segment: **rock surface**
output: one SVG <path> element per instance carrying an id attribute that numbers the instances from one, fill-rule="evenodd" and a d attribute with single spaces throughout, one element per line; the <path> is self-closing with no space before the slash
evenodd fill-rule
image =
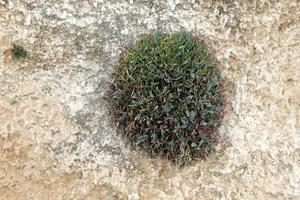
<path id="1" fill-rule="evenodd" d="M 300 2 L 295 0 L 186 0 L 169 0 L 163 1 L 151 0 L 68 0 L 64 1 L 48 0 L 0 0 L 0 199 L 89 199 L 162 200 L 198 199 L 300 199 Z M 212 49 L 220 63 L 222 73 L 232 84 L 228 113 L 220 132 L 224 139 L 215 154 L 205 161 L 200 161 L 191 166 L 179 169 L 161 160 L 155 160 L 130 149 L 118 135 L 109 121 L 105 96 L 113 67 L 123 49 L 139 35 L 156 31 L 191 31 L 203 38 Z M 20 60 L 12 60 L 9 53 L 13 43 L 24 46 L 28 51 L 28 58 Z"/>

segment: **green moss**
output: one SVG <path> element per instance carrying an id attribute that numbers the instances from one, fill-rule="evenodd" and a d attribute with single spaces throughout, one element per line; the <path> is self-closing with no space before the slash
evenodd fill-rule
<path id="1" fill-rule="evenodd" d="M 217 140 L 216 131 L 222 120 L 223 102 L 222 82 L 219 71 L 215 64 L 214 59 L 208 52 L 205 46 L 196 38 L 189 33 L 180 33 L 163 34 L 159 33 L 152 35 L 143 36 L 139 39 L 123 53 L 122 57 L 117 65 L 113 74 L 113 81 L 110 90 L 110 100 L 111 112 L 113 118 L 119 125 L 125 137 L 130 141 L 132 145 L 148 152 L 152 156 L 159 156 L 167 159 L 178 165 L 184 165 L 195 159 L 204 158 L 213 148 Z"/>
<path id="2" fill-rule="evenodd" d="M 12 59 L 17 60 L 22 59 L 20 58 L 25 58 L 27 56 L 27 52 L 23 47 L 16 45 L 15 44 L 11 52 Z"/>

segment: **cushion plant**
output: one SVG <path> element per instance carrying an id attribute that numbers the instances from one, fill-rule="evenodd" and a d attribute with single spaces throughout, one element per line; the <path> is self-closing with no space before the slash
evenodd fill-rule
<path id="1" fill-rule="evenodd" d="M 178 165 L 183 165 L 193 160 L 203 158 L 212 150 L 217 140 L 216 131 L 222 120 L 223 102 L 222 81 L 218 69 L 212 56 L 208 52 L 205 45 L 190 33 L 185 33 L 180 32 L 167 34 L 158 33 L 144 36 L 139 39 L 123 53 L 121 58 L 115 69 L 109 95 L 112 117 L 119 125 L 123 133 L 132 145 L 148 152 L 152 156 L 159 156 L 167 159 Z"/>

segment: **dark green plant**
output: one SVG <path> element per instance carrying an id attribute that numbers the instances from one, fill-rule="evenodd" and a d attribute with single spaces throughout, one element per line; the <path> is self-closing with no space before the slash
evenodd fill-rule
<path id="1" fill-rule="evenodd" d="M 12 49 L 11 52 L 12 59 L 17 60 L 23 58 L 25 58 L 27 55 L 27 51 L 22 47 L 14 44 Z"/>
<path id="2" fill-rule="evenodd" d="M 214 145 L 217 141 L 216 132 L 217 127 L 221 124 L 224 103 L 222 81 L 213 57 L 209 54 L 204 44 L 189 33 L 180 33 L 164 34 L 160 33 L 144 36 L 139 39 L 130 47 L 125 51 L 115 69 L 109 95 L 112 117 L 119 125 L 126 137 L 133 145 L 149 152 L 151 156 L 159 156 L 167 159 L 179 165 L 183 165 L 195 159 L 204 158 L 212 150 Z"/>

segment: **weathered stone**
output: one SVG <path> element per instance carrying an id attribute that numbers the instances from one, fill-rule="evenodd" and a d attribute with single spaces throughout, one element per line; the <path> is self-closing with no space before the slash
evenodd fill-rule
<path id="1" fill-rule="evenodd" d="M 76 1 L 32 0 L 17 1 L 1 0 L 0 6 L 0 199 L 172 199 L 300 199 L 300 67 L 300 2 L 288 0 L 220 1 L 211 0 L 189 1 L 149 1 L 141 0 L 127 1 L 113 0 L 109 1 L 97 0 Z M 116 133 L 115 128 L 109 121 L 105 96 L 113 66 L 117 61 L 122 50 L 138 35 L 148 33 L 155 30 L 170 31 L 189 30 L 205 39 L 218 59 L 223 73 L 232 84 L 227 116 L 219 133 L 225 138 L 218 148 L 218 152 L 209 159 L 183 169 L 177 169 L 164 161 L 154 160 L 129 149 L 124 142 Z M 29 52 L 26 59 L 12 60 L 9 53 L 13 43 L 23 46 Z"/>

